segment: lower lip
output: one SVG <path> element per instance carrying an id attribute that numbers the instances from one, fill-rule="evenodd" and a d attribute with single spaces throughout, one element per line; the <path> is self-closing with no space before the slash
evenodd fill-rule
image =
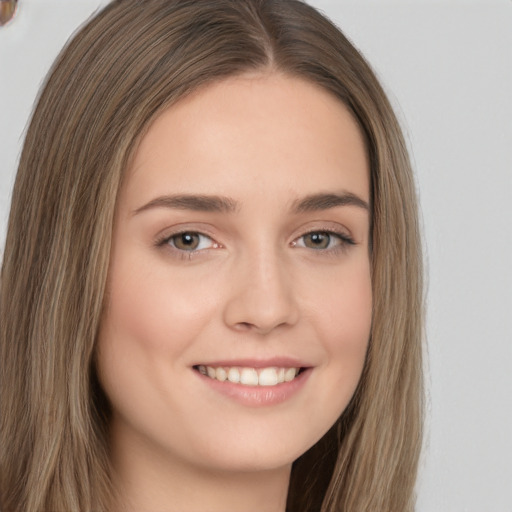
<path id="1" fill-rule="evenodd" d="M 200 379 L 213 390 L 245 406 L 259 407 L 275 405 L 282 403 L 290 399 L 300 391 L 307 381 L 312 371 L 312 368 L 307 368 L 291 381 L 282 383 L 272 386 L 250 386 L 234 383 L 227 381 L 219 381 L 204 375 L 199 372 L 194 370 Z"/>

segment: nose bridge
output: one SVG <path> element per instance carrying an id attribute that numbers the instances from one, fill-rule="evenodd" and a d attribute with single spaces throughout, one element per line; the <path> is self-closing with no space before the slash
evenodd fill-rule
<path id="1" fill-rule="evenodd" d="M 294 324 L 298 318 L 297 305 L 295 301 L 294 286 L 290 268 L 282 252 L 270 244 L 266 243 L 257 245 L 252 250 L 248 249 L 235 260 L 232 278 L 232 292 L 226 304 L 225 315 L 226 323 L 233 327 L 251 329 L 262 334 L 266 334 L 278 326 Z"/>

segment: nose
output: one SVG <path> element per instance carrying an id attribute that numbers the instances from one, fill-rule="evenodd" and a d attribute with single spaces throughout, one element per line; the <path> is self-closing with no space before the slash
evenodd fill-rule
<path id="1" fill-rule="evenodd" d="M 279 327 L 292 326 L 297 322 L 299 315 L 293 281 L 285 261 L 267 251 L 262 250 L 257 253 L 237 263 L 230 278 L 231 284 L 229 297 L 225 304 L 224 315 L 224 321 L 229 327 L 238 331 L 250 331 L 264 336 Z"/>

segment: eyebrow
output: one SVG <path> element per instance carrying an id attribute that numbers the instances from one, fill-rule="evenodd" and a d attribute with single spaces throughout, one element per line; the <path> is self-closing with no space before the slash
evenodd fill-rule
<path id="1" fill-rule="evenodd" d="M 346 206 L 355 206 L 363 209 L 369 212 L 369 204 L 364 200 L 355 194 L 348 192 L 344 192 L 339 194 L 327 193 L 321 193 L 309 195 L 301 199 L 296 200 L 292 205 L 292 211 L 295 213 L 304 213 L 327 210 L 332 208 Z"/>
<path id="2" fill-rule="evenodd" d="M 150 209 L 163 208 L 204 212 L 229 213 L 234 213 L 239 210 L 240 204 L 236 201 L 228 197 L 213 195 L 178 194 L 180 195 L 169 195 L 157 197 L 133 212 L 133 216 Z M 367 202 L 355 194 L 348 192 L 344 192 L 339 194 L 329 193 L 320 193 L 309 195 L 294 201 L 291 207 L 291 211 L 296 214 L 306 213 L 326 210 L 338 207 L 347 206 L 355 206 L 363 209 L 369 212 L 369 206 Z"/>
<path id="3" fill-rule="evenodd" d="M 170 195 L 157 197 L 148 203 L 134 211 L 133 215 L 155 208 L 165 208 L 206 212 L 232 213 L 238 210 L 238 202 L 226 197 L 211 195 L 200 195 L 182 194 L 180 195 Z"/>

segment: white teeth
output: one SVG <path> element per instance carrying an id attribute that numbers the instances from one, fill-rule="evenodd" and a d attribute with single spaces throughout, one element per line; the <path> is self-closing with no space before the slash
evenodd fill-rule
<path id="1" fill-rule="evenodd" d="M 285 372 L 284 378 L 286 382 L 289 382 L 293 380 L 297 374 L 297 372 L 295 368 L 287 368 Z"/>
<path id="2" fill-rule="evenodd" d="M 258 374 L 256 370 L 251 368 L 243 368 L 240 377 L 240 383 L 243 384 L 251 386 L 257 386 L 259 381 L 258 376 Z"/>
<path id="3" fill-rule="evenodd" d="M 197 368 L 200 373 L 216 380 L 223 382 L 227 380 L 233 383 L 238 383 L 248 386 L 272 386 L 286 382 L 292 381 L 299 373 L 299 368 L 270 367 L 258 369 L 254 368 L 224 367 L 215 367 L 200 365 Z"/>
<path id="4" fill-rule="evenodd" d="M 225 381 L 228 377 L 227 378 L 227 373 L 225 369 L 221 367 L 220 367 L 215 370 L 215 378 L 220 381 Z"/>
<path id="5" fill-rule="evenodd" d="M 265 368 L 260 372 L 259 377 L 259 385 L 264 386 L 271 386 L 275 385 L 279 382 L 276 368 Z"/>
<path id="6" fill-rule="evenodd" d="M 237 383 L 240 382 L 240 373 L 238 369 L 236 368 L 230 368 L 228 372 L 228 380 L 233 383 Z"/>

